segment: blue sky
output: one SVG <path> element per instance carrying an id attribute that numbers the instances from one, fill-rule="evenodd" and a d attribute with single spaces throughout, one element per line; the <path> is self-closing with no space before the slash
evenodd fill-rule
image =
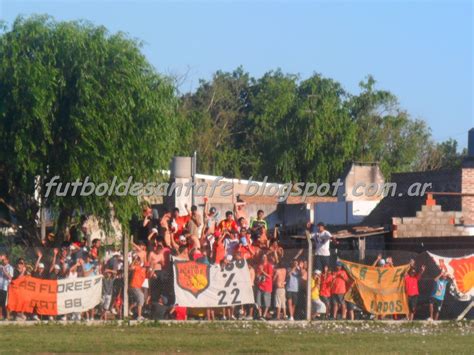
<path id="1" fill-rule="evenodd" d="M 437 142 L 451 137 L 457 139 L 461 147 L 467 146 L 467 131 L 474 126 L 473 74 L 473 1 L 308 1 L 301 0 L 287 1 L 160 1 L 146 0 L 138 1 L 60 0 L 46 1 L 36 0 L 20 1 L 0 0 L 0 18 L 10 23 L 20 14 L 47 13 L 59 20 L 86 19 L 96 24 L 104 25 L 111 31 L 123 31 L 144 41 L 144 52 L 150 61 L 160 72 L 177 75 L 187 74 L 187 80 L 181 88 L 182 92 L 192 90 L 198 83 L 199 78 L 210 78 L 215 69 L 231 70 L 241 65 L 254 76 L 260 76 L 267 71 L 277 68 L 306 77 L 315 72 L 337 79 L 349 92 L 358 93 L 358 82 L 370 73 L 376 78 L 379 88 L 388 89 L 399 97 L 401 105 L 416 118 L 421 118 L 427 121 Z"/>

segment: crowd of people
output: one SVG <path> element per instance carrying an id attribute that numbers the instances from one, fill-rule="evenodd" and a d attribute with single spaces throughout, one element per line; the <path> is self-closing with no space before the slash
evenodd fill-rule
<path id="1" fill-rule="evenodd" d="M 160 219 L 155 211 L 148 207 L 143 208 L 143 218 L 134 236 L 131 252 L 127 256 L 129 263 L 129 313 L 138 320 L 151 319 L 171 319 L 184 320 L 189 318 L 220 319 L 237 319 L 286 320 L 305 319 L 307 283 L 310 277 L 311 287 L 312 319 L 356 319 L 356 312 L 363 313 L 355 304 L 346 301 L 345 296 L 351 286 L 352 281 L 340 262 L 332 263 L 330 243 L 339 243 L 321 222 L 315 226 L 308 222 L 307 229 L 313 239 L 315 259 L 314 273 L 309 274 L 307 261 L 302 250 L 293 255 L 285 255 L 285 249 L 280 245 L 278 227 L 271 234 L 263 211 L 259 210 L 254 218 L 248 219 L 241 204 L 237 203 L 232 211 L 227 211 L 221 219 L 215 207 L 210 207 L 206 201 L 202 215 L 194 205 L 183 215 L 178 208 L 164 212 Z M 9 314 L 7 307 L 9 283 L 24 275 L 48 279 L 76 278 L 102 274 L 103 278 L 103 295 L 101 304 L 94 309 L 81 313 L 47 318 L 81 320 L 122 318 L 124 302 L 124 257 L 121 251 L 104 250 L 99 239 L 89 240 L 86 229 L 79 231 L 80 237 L 70 238 L 57 248 L 36 248 L 36 259 L 30 265 L 21 257 L 12 264 L 8 254 L 0 254 L 0 316 L 4 319 L 28 319 L 37 320 L 46 318 L 37 314 Z M 249 268 L 250 279 L 254 290 L 255 304 L 221 308 L 211 308 L 202 310 L 188 309 L 175 303 L 173 284 L 172 256 L 182 260 L 189 260 L 209 264 L 223 264 L 238 260 L 245 259 Z M 410 269 L 405 278 L 405 285 L 410 311 L 406 319 L 414 319 L 419 293 L 418 284 L 425 267 L 417 267 L 412 260 Z M 450 277 L 443 271 L 434 281 L 435 285 L 430 301 L 430 319 L 438 319 Z M 392 258 L 379 255 L 373 265 L 380 267 L 394 267 Z"/>

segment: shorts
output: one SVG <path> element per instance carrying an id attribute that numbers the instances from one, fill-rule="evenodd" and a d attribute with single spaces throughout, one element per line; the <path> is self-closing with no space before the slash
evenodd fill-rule
<path id="1" fill-rule="evenodd" d="M 320 314 L 325 314 L 327 310 L 326 309 L 326 305 L 319 299 L 317 300 L 312 300 L 312 308 L 313 312 Z"/>
<path id="2" fill-rule="evenodd" d="M 331 296 L 332 303 L 335 305 L 336 304 L 343 305 L 345 304 L 344 297 L 346 295 L 342 294 L 335 294 Z"/>
<path id="3" fill-rule="evenodd" d="M 330 297 L 322 296 L 320 294 L 320 299 L 323 303 L 328 305 L 331 302 Z"/>
<path id="4" fill-rule="evenodd" d="M 102 296 L 102 306 L 103 310 L 107 310 L 106 311 L 110 309 L 110 307 L 112 299 L 112 295 L 111 294 L 107 294 Z"/>
<path id="5" fill-rule="evenodd" d="M 316 255 L 315 258 L 315 269 L 318 270 L 323 271 L 325 266 L 330 266 L 330 256 L 328 256 Z"/>
<path id="6" fill-rule="evenodd" d="M 278 308 L 286 309 L 286 293 L 284 288 L 277 288 L 275 292 L 275 307 Z"/>
<path id="7" fill-rule="evenodd" d="M 265 292 L 259 289 L 257 289 L 257 291 L 256 295 L 257 295 L 256 299 L 256 303 L 260 308 L 263 307 L 267 308 L 271 306 L 271 293 L 269 292 Z M 263 299 L 263 303 L 262 301 Z"/>
<path id="8" fill-rule="evenodd" d="M 408 296 L 408 301 L 409 311 L 412 313 L 414 313 L 416 309 L 418 298 L 418 296 Z"/>
<path id="9" fill-rule="evenodd" d="M 142 288 L 149 288 L 149 280 L 150 279 L 146 278 L 143 283 L 142 286 Z"/>
<path id="10" fill-rule="evenodd" d="M 130 292 L 132 297 L 139 307 L 142 307 L 144 303 L 144 294 L 141 288 L 131 288 Z"/>
<path id="11" fill-rule="evenodd" d="M 346 306 L 348 311 L 351 311 L 355 309 L 356 305 L 354 303 L 350 302 L 346 302 Z"/>
<path id="12" fill-rule="evenodd" d="M 291 300 L 294 306 L 295 305 L 296 305 L 298 301 L 298 292 L 294 292 L 288 291 L 287 290 L 286 295 L 287 300 Z"/>
<path id="13" fill-rule="evenodd" d="M 443 300 L 440 300 L 436 298 L 432 297 L 431 296 L 429 302 L 431 305 L 432 303 L 435 308 L 436 306 L 437 311 L 440 312 L 443 304 Z"/>

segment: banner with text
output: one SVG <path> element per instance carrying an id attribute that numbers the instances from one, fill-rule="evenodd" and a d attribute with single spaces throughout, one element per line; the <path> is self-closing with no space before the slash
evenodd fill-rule
<path id="1" fill-rule="evenodd" d="M 474 296 L 474 254 L 469 255 L 467 256 L 454 258 L 441 256 L 428 252 L 428 253 L 440 270 L 448 274 L 453 280 L 451 292 L 456 298 L 462 301 L 470 301 Z"/>
<path id="2" fill-rule="evenodd" d="M 102 294 L 102 276 L 94 276 L 81 278 L 57 280 L 52 280 L 40 279 L 29 276 L 24 276 L 14 280 L 10 284 L 8 292 L 8 310 L 18 312 L 35 313 L 41 315 L 60 315 L 78 312 L 83 312 L 92 309 L 100 303 Z"/>
<path id="3" fill-rule="evenodd" d="M 238 260 L 227 264 L 223 266 L 219 265 L 212 265 L 191 261 L 185 261 L 174 259 L 174 287 L 176 299 L 176 303 L 181 306 L 190 307 L 223 307 L 254 303 L 254 298 L 252 286 L 249 270 L 245 260 Z"/>
<path id="4" fill-rule="evenodd" d="M 346 300 L 355 303 L 368 312 L 377 315 L 402 314 L 408 314 L 408 309 L 407 298 L 405 292 L 405 286 L 404 277 L 410 266 L 406 265 L 395 267 L 376 267 L 340 260 L 344 266 L 349 275 L 354 281 L 351 291 L 346 294 Z"/>

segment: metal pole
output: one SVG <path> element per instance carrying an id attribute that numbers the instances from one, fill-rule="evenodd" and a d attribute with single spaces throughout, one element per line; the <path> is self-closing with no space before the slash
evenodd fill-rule
<path id="1" fill-rule="evenodd" d="M 192 162 L 192 205 L 195 205 L 195 177 L 196 173 L 197 157 L 197 153 L 195 150 L 193 155 Z"/>
<path id="2" fill-rule="evenodd" d="M 128 296 L 129 274 L 129 265 L 128 261 L 129 243 L 129 237 L 126 232 L 125 234 L 124 232 L 123 247 L 123 276 L 124 280 L 123 297 L 123 319 L 127 318 L 129 315 L 129 300 Z"/>
<path id="3" fill-rule="evenodd" d="M 470 303 L 457 318 L 456 320 L 458 321 L 462 320 L 471 309 L 472 308 L 474 307 L 474 297 L 472 298 Z"/>
<path id="4" fill-rule="evenodd" d="M 308 242 L 308 266 L 307 287 L 307 296 L 306 313 L 306 317 L 307 321 L 311 321 L 311 308 L 312 304 L 311 295 L 311 286 L 312 280 L 313 274 L 312 276 L 313 263 L 312 242 L 310 231 L 306 230 L 306 238 Z"/>

